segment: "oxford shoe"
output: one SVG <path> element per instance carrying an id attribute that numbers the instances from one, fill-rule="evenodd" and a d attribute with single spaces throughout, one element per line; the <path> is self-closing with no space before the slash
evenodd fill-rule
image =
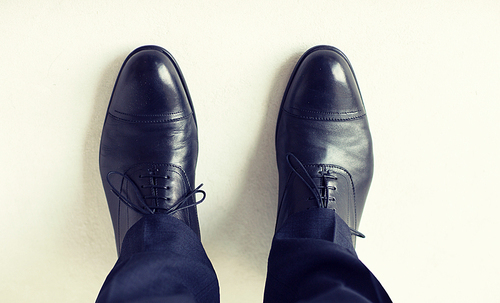
<path id="1" fill-rule="evenodd" d="M 198 188 L 194 188 L 198 149 L 197 123 L 193 106 L 186 83 L 178 65 L 169 52 L 159 46 L 144 46 L 136 49 L 125 59 L 117 78 L 108 108 L 102 132 L 99 160 L 101 176 L 113 224 L 118 254 L 124 237 L 129 228 L 144 216 L 160 213 L 167 213 L 186 223 L 199 237 L 200 233 L 197 215 L 195 194 L 201 191 L 204 200 L 205 193 Z"/>
<path id="2" fill-rule="evenodd" d="M 278 118 L 276 133 L 276 149 L 279 174 L 279 198 L 276 230 L 278 230 L 291 215 L 311 208 L 331 208 L 345 221 L 352 231 L 353 244 L 355 245 L 355 236 L 364 236 L 357 231 L 372 178 L 373 172 L 373 160 L 372 141 L 364 105 L 355 75 L 347 58 L 340 50 L 330 46 L 317 46 L 310 49 L 300 58 L 293 71 L 284 94 Z"/>

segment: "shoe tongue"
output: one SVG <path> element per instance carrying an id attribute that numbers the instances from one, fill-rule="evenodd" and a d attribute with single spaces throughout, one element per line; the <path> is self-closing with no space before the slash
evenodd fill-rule
<path id="1" fill-rule="evenodd" d="M 148 207 L 156 209 L 155 213 L 165 213 L 172 208 L 174 204 L 185 196 L 188 191 L 187 180 L 182 169 L 170 164 L 143 164 L 137 165 L 128 170 L 126 173 L 137 186 L 141 193 L 144 200 Z M 133 199 L 140 199 L 129 191 L 129 197 L 136 197 Z"/>

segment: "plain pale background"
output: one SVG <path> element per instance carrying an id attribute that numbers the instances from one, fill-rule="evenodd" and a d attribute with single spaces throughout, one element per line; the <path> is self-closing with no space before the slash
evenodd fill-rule
<path id="1" fill-rule="evenodd" d="M 273 233 L 277 199 L 277 173 L 274 151 L 274 129 L 281 98 L 292 69 L 302 53 L 311 47 L 323 43 L 338 47 L 350 58 L 360 85 L 374 138 L 375 174 L 360 228 L 368 237 L 358 241 L 358 255 L 377 276 L 395 302 L 498 302 L 500 295 L 499 190 L 500 72 L 500 1 L 470 1 L 444 0 L 404 1 L 142 1 L 15 1 L 0 3 L 0 161 L 1 165 L 0 252 L 0 302 L 93 302 L 116 257 L 112 228 L 98 170 L 98 147 L 107 105 L 119 68 L 130 51 L 143 44 L 157 44 L 169 50 L 179 62 L 190 90 L 198 117 L 200 148 L 197 183 L 203 183 L 209 197 L 199 208 L 203 242 L 220 278 L 221 302 L 259 302 L 262 298 L 268 253 Z"/>

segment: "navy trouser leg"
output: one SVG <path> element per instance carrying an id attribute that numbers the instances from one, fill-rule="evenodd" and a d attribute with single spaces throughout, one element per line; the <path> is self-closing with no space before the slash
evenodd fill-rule
<path id="1" fill-rule="evenodd" d="M 348 303 L 367 302 L 392 302 L 379 282 L 357 257 L 351 242 L 351 235 L 348 225 L 331 209 L 312 209 L 292 215 L 274 236 L 268 263 L 268 272 L 264 297 L 264 303 L 282 303 L 303 302 L 311 303 L 330 302 L 344 302 Z"/>
<path id="2" fill-rule="evenodd" d="M 210 303 L 219 302 L 219 286 L 215 272 L 205 252 L 199 239 L 191 229 L 184 223 L 170 215 L 157 214 L 145 216 L 129 229 L 124 239 L 121 253 L 117 262 L 105 281 L 97 299 L 96 303 L 113 302 L 120 302 L 149 303 L 153 302 L 198 303 Z"/>

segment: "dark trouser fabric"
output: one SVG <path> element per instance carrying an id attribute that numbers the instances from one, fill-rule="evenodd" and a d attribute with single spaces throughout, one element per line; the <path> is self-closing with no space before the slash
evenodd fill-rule
<path id="1" fill-rule="evenodd" d="M 392 302 L 379 282 L 357 257 L 352 244 L 350 231 L 348 225 L 331 209 L 312 209 L 292 215 L 274 236 L 268 263 L 268 272 L 264 297 L 264 303 L 277 303 L 306 302 L 310 303 L 335 302 L 349 303 L 366 302 Z"/>
<path id="2" fill-rule="evenodd" d="M 158 302 L 167 303 L 208 303 L 219 302 L 219 286 L 215 272 L 206 254 L 198 237 L 185 223 L 169 215 L 162 214 L 146 215 L 128 230 L 123 242 L 121 253 L 117 262 L 105 281 L 97 299 L 97 303 L 109 302 L 144 303 Z"/>
<path id="3" fill-rule="evenodd" d="M 268 263 L 268 273 L 264 297 L 264 303 L 293 302 L 313 303 L 330 302 L 391 302 L 381 285 L 371 273 L 358 259 L 351 243 L 349 227 L 330 209 L 313 209 L 293 215 L 276 234 L 273 241 Z M 168 215 L 148 215 L 136 223 L 127 233 L 122 246 L 122 252 L 115 266 L 108 276 L 97 299 L 96 303 L 113 302 L 170 302 L 186 303 L 199 302 L 219 303 L 219 288 L 215 272 L 199 240 L 192 230 L 182 222 Z"/>

